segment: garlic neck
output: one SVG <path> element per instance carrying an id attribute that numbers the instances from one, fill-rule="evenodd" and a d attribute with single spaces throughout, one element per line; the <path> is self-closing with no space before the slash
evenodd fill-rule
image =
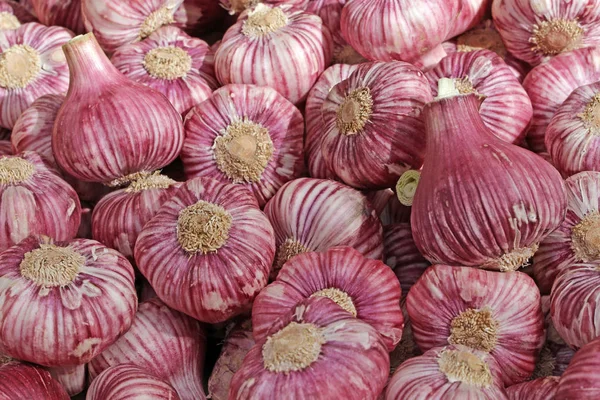
<path id="1" fill-rule="evenodd" d="M 587 262 L 598 261 L 600 258 L 600 212 L 592 212 L 585 216 L 577 225 L 572 228 L 571 241 L 571 246 L 576 258 L 580 261 Z"/>

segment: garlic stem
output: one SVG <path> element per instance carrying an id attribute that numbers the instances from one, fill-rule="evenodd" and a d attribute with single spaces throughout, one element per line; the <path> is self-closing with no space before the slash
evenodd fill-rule
<path id="1" fill-rule="evenodd" d="M 438 80 L 438 96 L 433 100 L 441 100 L 441 99 L 454 97 L 460 95 L 460 93 L 455 85 L 455 81 L 451 78 L 442 78 Z"/>
<path id="2" fill-rule="evenodd" d="M 415 195 L 420 178 L 420 172 L 415 170 L 408 170 L 402 174 L 398 181 L 396 186 L 396 190 L 397 196 L 401 204 L 407 206 L 411 206 L 413 202 L 414 195 Z"/>

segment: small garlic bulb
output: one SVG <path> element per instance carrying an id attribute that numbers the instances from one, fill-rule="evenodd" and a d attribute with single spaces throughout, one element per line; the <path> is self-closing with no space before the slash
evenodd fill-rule
<path id="1" fill-rule="evenodd" d="M 510 386 L 506 390 L 509 400 L 543 400 L 554 399 L 557 391 L 559 379 L 560 378 L 552 376 L 550 377 L 540 378 L 533 380 Z"/>
<path id="2" fill-rule="evenodd" d="M 600 359 L 598 355 L 600 352 L 600 338 L 597 338 L 592 341 L 580 349 L 573 358 L 571 362 L 559 381 L 555 399 L 568 400 L 594 400 L 600 398 Z"/>
<path id="3" fill-rule="evenodd" d="M 8 400 L 26 399 L 47 400 L 69 400 L 70 397 L 60 383 L 51 377 L 50 373 L 39 367 L 19 362 L 10 362 L 3 365 L 0 361 L 0 398 Z"/>

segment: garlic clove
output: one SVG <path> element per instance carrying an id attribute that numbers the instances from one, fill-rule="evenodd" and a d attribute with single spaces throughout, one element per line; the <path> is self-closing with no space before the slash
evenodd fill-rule
<path id="1" fill-rule="evenodd" d="M 599 362 L 598 353 L 600 350 L 600 339 L 597 338 L 579 350 L 573 358 L 565 372 L 560 379 L 556 393 L 556 399 L 573 400 L 592 400 L 600 397 L 600 389 L 598 373 L 599 369 Z"/>
<path id="2" fill-rule="evenodd" d="M 70 400 L 69 396 L 61 384 L 52 378 L 50 373 L 39 367 L 17 362 L 10 362 L 0 366 L 0 397 L 4 399 L 23 399 L 58 400 Z"/>

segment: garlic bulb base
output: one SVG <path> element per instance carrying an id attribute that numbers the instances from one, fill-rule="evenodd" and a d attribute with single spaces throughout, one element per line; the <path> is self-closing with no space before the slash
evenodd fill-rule
<path id="1" fill-rule="evenodd" d="M 216 204 L 200 200 L 194 204 L 183 209 L 179 214 L 177 225 L 177 238 L 179 243 L 184 250 L 190 254 L 194 254 L 198 253 L 205 254 L 217 252 L 226 242 L 229 237 L 229 233 L 232 223 L 232 217 L 230 213 L 222 207 Z"/>
<path id="2" fill-rule="evenodd" d="M 173 5 L 166 5 L 153 12 L 145 19 L 140 28 L 139 36 L 139 40 L 143 40 L 163 25 L 167 25 L 175 22 L 173 14 L 175 10 Z"/>
<path id="3" fill-rule="evenodd" d="M 493 260 L 482 265 L 482 268 L 497 270 L 502 272 L 515 271 L 522 267 L 527 265 L 530 259 L 533 257 L 539 246 L 537 243 L 529 247 L 517 248 L 508 253 L 504 254 L 496 260 Z"/>
<path id="4" fill-rule="evenodd" d="M 455 345 L 464 345 L 480 351 L 490 352 L 494 349 L 497 343 L 497 331 L 500 324 L 492 317 L 492 310 L 488 308 L 484 308 L 480 310 L 468 309 L 462 312 L 452 320 L 450 328 L 450 335 L 448 342 Z"/>
<path id="5" fill-rule="evenodd" d="M 31 82 L 37 78 L 42 68 L 42 63 L 40 55 L 37 50 L 26 44 L 17 44 L 3 51 L 0 66 L 0 87 L 11 90 L 22 89 L 28 86 Z"/>
<path id="6" fill-rule="evenodd" d="M 146 171 L 141 171 L 130 174 L 124 176 L 113 180 L 105 184 L 110 187 L 118 187 L 130 184 L 131 183 L 142 180 L 152 174 Z"/>
<path id="7" fill-rule="evenodd" d="M 487 363 L 475 354 L 461 349 L 445 349 L 440 354 L 438 360 L 439 369 L 447 377 L 450 382 L 457 381 L 476 386 L 488 386 L 493 384 L 493 377 Z"/>
<path id="8" fill-rule="evenodd" d="M 46 287 L 64 287 L 74 282 L 81 268 L 85 263 L 85 257 L 69 247 L 62 247 L 49 243 L 42 242 L 39 247 L 25 254 L 23 259 L 19 266 L 21 275 L 38 285 Z"/>
<path id="9" fill-rule="evenodd" d="M 596 261 L 600 259 L 600 213 L 596 211 L 588 214 L 576 225 L 572 229 L 571 239 L 572 241 L 571 246 L 576 259 L 586 262 Z"/>
<path id="10" fill-rule="evenodd" d="M 581 47 L 584 33 L 584 29 L 580 25 L 576 19 L 572 20 L 558 19 L 553 19 L 540 22 L 539 24 L 534 24 L 532 35 L 529 41 L 533 44 L 532 51 L 540 53 L 546 56 L 551 56 L 576 49 Z"/>
<path id="11" fill-rule="evenodd" d="M 13 185 L 21 183 L 31 178 L 35 171 L 34 165 L 25 159 L 18 157 L 5 157 L 0 157 L 0 185 Z"/>
<path id="12" fill-rule="evenodd" d="M 161 79 L 172 80 L 185 77 L 192 67 L 192 58 L 186 51 L 178 47 L 171 46 L 167 47 L 160 47 L 150 50 L 144 57 L 143 65 L 147 72 L 154 78 Z"/>
<path id="13" fill-rule="evenodd" d="M 286 15 L 280 7 L 269 7 L 260 2 L 253 10 L 249 12 L 248 18 L 244 23 L 242 27 L 242 33 L 248 37 L 255 38 L 259 38 L 275 32 L 282 28 L 288 24 L 288 19 Z"/>
<path id="14" fill-rule="evenodd" d="M 18 28 L 21 24 L 18 19 L 15 15 L 8 12 L 0 12 L 0 30 L 10 30 Z"/>
<path id="15" fill-rule="evenodd" d="M 311 323 L 306 323 L 290 322 L 288 325 L 268 338 L 262 348 L 262 354 L 265 369 L 272 372 L 279 373 L 288 373 L 294 371 L 300 371 L 312 365 L 319 357 L 322 346 L 326 341 L 321 328 Z"/>
<path id="16" fill-rule="evenodd" d="M 275 258 L 275 268 L 273 272 L 278 272 L 285 263 L 296 255 L 304 253 L 310 251 L 310 250 L 297 240 L 292 238 L 288 238 L 278 247 Z"/>

